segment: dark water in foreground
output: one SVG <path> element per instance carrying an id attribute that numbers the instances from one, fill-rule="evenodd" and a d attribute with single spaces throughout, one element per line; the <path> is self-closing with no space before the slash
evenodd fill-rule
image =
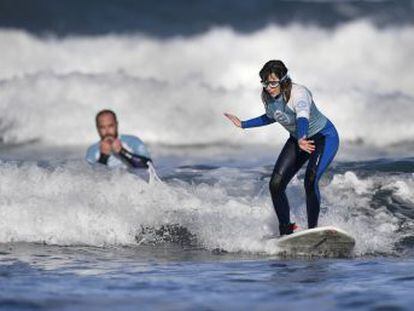
<path id="1" fill-rule="evenodd" d="M 150 248 L 146 247 L 112 247 L 108 248 L 47 246 L 30 244 L 2 244 L 0 248 L 0 310 L 7 310 L 155 310 L 220 310 L 224 308 L 234 310 L 272 310 L 277 309 L 302 310 L 311 307 L 320 310 L 412 310 L 414 283 L 414 261 L 413 257 L 395 258 L 379 257 L 342 260 L 336 259 L 301 260 L 282 260 L 277 258 L 228 254 L 214 254 L 202 250 L 171 247 Z"/>

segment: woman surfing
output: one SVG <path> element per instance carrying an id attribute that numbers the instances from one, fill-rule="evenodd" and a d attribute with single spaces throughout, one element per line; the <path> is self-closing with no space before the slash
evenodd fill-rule
<path id="1" fill-rule="evenodd" d="M 318 110 L 313 100 L 311 92 L 305 87 L 292 82 L 288 74 L 288 70 L 281 60 L 271 60 L 266 63 L 260 71 L 261 83 L 263 87 L 261 95 L 265 110 L 265 114 L 242 122 L 237 116 L 228 113 L 224 114 L 234 125 L 243 129 L 267 125 L 278 121 L 290 134 L 275 164 L 269 185 L 272 200 L 279 222 L 280 235 L 292 234 L 296 226 L 290 220 L 290 209 L 285 190 L 288 184 L 301 167 L 308 161 L 305 177 L 306 200 L 308 224 L 308 229 L 317 227 L 320 208 L 320 195 L 318 183 L 321 177 L 337 153 L 339 142 L 338 134 L 332 122 Z"/>

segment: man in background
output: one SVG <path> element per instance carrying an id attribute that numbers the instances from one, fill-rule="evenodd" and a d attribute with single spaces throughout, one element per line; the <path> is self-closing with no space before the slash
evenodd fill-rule
<path id="1" fill-rule="evenodd" d="M 152 161 L 149 153 L 145 145 L 138 137 L 130 135 L 118 135 L 118 123 L 116 114 L 111 110 L 105 109 L 97 113 L 96 118 L 96 126 L 101 140 L 89 147 L 86 154 L 86 160 L 92 164 L 98 163 L 112 167 L 137 168 L 148 168 L 148 163 Z"/>

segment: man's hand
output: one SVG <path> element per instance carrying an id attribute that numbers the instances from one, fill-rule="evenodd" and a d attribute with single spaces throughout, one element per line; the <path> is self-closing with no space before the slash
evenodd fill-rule
<path id="1" fill-rule="evenodd" d="M 121 141 L 119 139 L 115 139 L 114 141 L 113 139 L 112 145 L 112 149 L 115 153 L 119 153 L 121 151 L 122 147 Z"/>
<path id="2" fill-rule="evenodd" d="M 312 140 L 308 140 L 305 138 L 303 138 L 298 140 L 298 144 L 300 149 L 308 153 L 311 153 L 316 150 L 315 149 L 314 141 Z"/>
<path id="3" fill-rule="evenodd" d="M 100 143 L 100 150 L 101 154 L 110 155 L 112 149 L 112 145 L 113 141 L 111 138 L 104 138 Z"/>

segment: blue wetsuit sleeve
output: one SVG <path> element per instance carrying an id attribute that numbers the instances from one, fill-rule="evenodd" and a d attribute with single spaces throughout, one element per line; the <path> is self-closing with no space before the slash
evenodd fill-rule
<path id="1" fill-rule="evenodd" d="M 262 114 L 264 115 L 255 118 L 244 121 L 241 122 L 241 126 L 243 129 L 246 128 L 258 127 L 270 124 L 275 122 L 275 120 L 271 118 L 269 118 L 266 114 Z"/>
<path id="2" fill-rule="evenodd" d="M 300 139 L 304 137 L 307 137 L 308 133 L 309 125 L 309 121 L 307 118 L 303 117 L 300 117 L 296 119 L 296 130 L 297 138 Z"/>

